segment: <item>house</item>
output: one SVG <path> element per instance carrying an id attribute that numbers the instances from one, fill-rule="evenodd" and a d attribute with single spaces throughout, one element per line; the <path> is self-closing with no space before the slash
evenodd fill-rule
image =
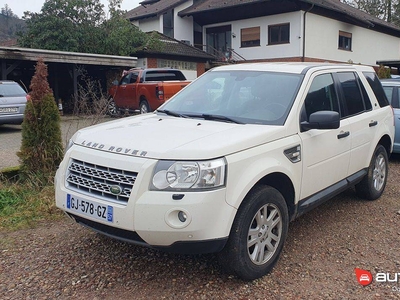
<path id="1" fill-rule="evenodd" d="M 320 61 L 361 63 L 374 66 L 378 60 L 398 60 L 400 56 L 400 28 L 372 16 L 337 0 L 208 0 L 146 0 L 141 2 L 141 6 L 127 12 L 126 17 L 143 31 L 157 31 L 165 35 L 195 46 L 224 60 L 236 61 Z"/>

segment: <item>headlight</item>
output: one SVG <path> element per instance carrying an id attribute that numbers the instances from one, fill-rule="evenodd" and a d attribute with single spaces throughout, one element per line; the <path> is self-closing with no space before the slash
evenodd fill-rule
<path id="1" fill-rule="evenodd" d="M 217 188 L 225 185 L 225 174 L 226 164 L 225 159 L 221 158 L 219 159 L 204 161 L 159 161 L 156 166 L 154 172 L 151 186 L 151 190 L 191 190 L 196 189 L 200 190 Z"/>

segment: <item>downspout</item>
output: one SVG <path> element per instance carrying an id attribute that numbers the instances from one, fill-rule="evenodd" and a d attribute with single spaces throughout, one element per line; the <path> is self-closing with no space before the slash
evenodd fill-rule
<path id="1" fill-rule="evenodd" d="M 306 11 L 304 12 L 303 17 L 303 41 L 302 62 L 305 62 L 305 58 L 306 40 L 306 14 L 311 11 L 314 7 L 314 4 L 312 4 L 310 8 Z"/>

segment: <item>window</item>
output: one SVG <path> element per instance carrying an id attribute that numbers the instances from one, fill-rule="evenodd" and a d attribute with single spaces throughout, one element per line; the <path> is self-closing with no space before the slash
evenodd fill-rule
<path id="1" fill-rule="evenodd" d="M 169 37 L 174 38 L 174 25 L 173 10 L 168 10 L 163 16 L 163 34 Z"/>
<path id="2" fill-rule="evenodd" d="M 121 84 L 120 82 L 121 85 L 125 85 L 130 83 L 131 73 L 128 73 L 128 74 L 124 76 L 121 80 Z"/>
<path id="3" fill-rule="evenodd" d="M 393 102 L 393 93 L 394 95 L 393 89 L 395 88 L 388 86 L 384 86 L 383 88 L 387 98 L 388 98 L 391 103 Z"/>
<path id="4" fill-rule="evenodd" d="M 342 89 L 344 98 L 344 102 L 346 111 L 345 115 L 354 115 L 364 111 L 365 110 L 365 106 L 364 102 L 359 86 L 356 76 L 353 72 L 342 72 L 337 74 L 338 78 L 341 84 Z"/>
<path id="5" fill-rule="evenodd" d="M 381 107 L 383 107 L 389 105 L 389 102 L 384 92 L 380 81 L 376 73 L 372 72 L 363 72 L 364 76 L 365 76 L 377 99 L 380 106 Z"/>
<path id="6" fill-rule="evenodd" d="M 185 80 L 184 74 L 179 71 L 174 71 L 170 70 L 172 71 L 147 71 L 145 77 L 145 81 L 170 81 Z"/>
<path id="7" fill-rule="evenodd" d="M 269 45 L 280 44 L 289 43 L 290 41 L 290 26 L 289 22 L 284 24 L 272 25 L 268 26 L 268 43 Z"/>
<path id="8" fill-rule="evenodd" d="M 352 49 L 352 34 L 347 32 L 339 31 L 339 38 L 338 47 L 339 49 L 344 50 L 351 51 Z"/>
<path id="9" fill-rule="evenodd" d="M 312 83 L 307 95 L 302 113 L 302 117 L 301 121 L 308 121 L 311 114 L 318 111 L 335 111 L 339 112 L 338 97 L 334 86 L 334 82 L 331 74 L 324 74 L 315 77 Z"/>
<path id="10" fill-rule="evenodd" d="M 251 47 L 260 46 L 260 27 L 253 27 L 251 28 L 247 28 L 241 29 L 241 47 Z"/>
<path id="11" fill-rule="evenodd" d="M 393 108 L 400 108 L 399 102 L 400 96 L 400 89 L 396 87 L 388 86 L 384 86 L 383 88 L 385 93 L 387 97 L 390 101 Z"/>

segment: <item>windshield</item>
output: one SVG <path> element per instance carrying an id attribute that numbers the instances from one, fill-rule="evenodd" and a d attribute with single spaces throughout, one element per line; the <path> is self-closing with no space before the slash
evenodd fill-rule
<path id="1" fill-rule="evenodd" d="M 188 86 L 159 109 L 160 112 L 167 113 L 171 115 L 183 117 L 196 117 L 221 121 L 252 124 L 283 125 L 289 112 L 303 77 L 298 74 L 293 74 L 273 72 L 251 71 L 212 71 L 207 73 L 192 83 Z"/>

